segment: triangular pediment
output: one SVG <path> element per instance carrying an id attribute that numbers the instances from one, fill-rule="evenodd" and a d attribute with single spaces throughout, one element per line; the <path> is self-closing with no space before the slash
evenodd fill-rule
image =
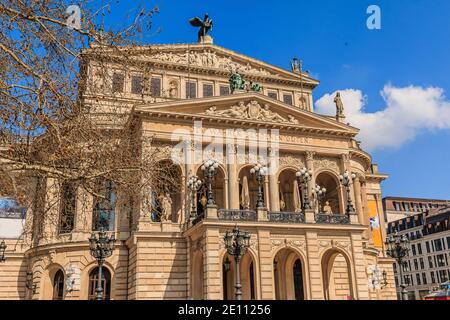
<path id="1" fill-rule="evenodd" d="M 297 82 L 303 82 L 304 85 L 314 87 L 318 85 L 318 80 L 314 79 L 307 73 L 303 72 L 302 75 L 290 71 L 264 62 L 222 47 L 211 44 L 176 44 L 172 45 L 158 45 L 142 46 L 131 49 L 127 48 L 126 51 L 128 58 L 133 58 L 140 61 L 146 61 L 156 63 L 160 65 L 166 64 L 174 68 L 188 68 L 192 70 L 197 69 L 203 69 L 219 73 L 228 74 L 233 71 L 237 71 L 248 79 L 274 79 Z"/>
<path id="2" fill-rule="evenodd" d="M 298 108 L 260 94 L 251 92 L 252 93 L 243 93 L 226 96 L 194 99 L 135 106 L 135 112 L 140 114 L 160 117 L 164 115 L 174 118 L 183 119 L 191 118 L 196 119 L 208 119 L 227 124 L 237 124 L 245 122 L 250 126 L 254 125 L 259 127 L 300 128 L 308 128 L 323 132 L 331 131 L 342 134 L 352 136 L 356 135 L 359 130 L 355 128 L 339 122 L 329 117 L 324 116 Z"/>

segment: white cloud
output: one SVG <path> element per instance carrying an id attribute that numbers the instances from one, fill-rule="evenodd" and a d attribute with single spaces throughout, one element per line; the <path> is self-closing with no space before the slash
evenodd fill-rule
<path id="1" fill-rule="evenodd" d="M 363 110 L 367 103 L 367 98 L 360 90 L 352 89 L 339 90 L 345 109 L 346 121 L 361 130 L 357 138 L 362 141 L 362 146 L 369 151 L 392 147 L 398 147 L 406 142 L 411 141 L 423 130 L 450 129 L 450 101 L 446 100 L 443 89 L 433 87 L 425 88 L 414 86 L 399 88 L 387 84 L 380 93 L 385 101 L 386 106 L 379 111 L 371 113 Z M 316 103 L 316 112 L 328 115 L 335 115 L 336 109 L 333 101 L 336 92 L 322 96 Z"/>

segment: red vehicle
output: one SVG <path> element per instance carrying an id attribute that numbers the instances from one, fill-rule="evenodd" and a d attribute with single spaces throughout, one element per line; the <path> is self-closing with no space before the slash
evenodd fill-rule
<path id="1" fill-rule="evenodd" d="M 450 300 L 450 281 L 446 281 L 448 282 L 443 283 L 437 290 L 432 292 L 424 297 L 424 300 L 437 300 L 435 301 L 442 300 Z"/>

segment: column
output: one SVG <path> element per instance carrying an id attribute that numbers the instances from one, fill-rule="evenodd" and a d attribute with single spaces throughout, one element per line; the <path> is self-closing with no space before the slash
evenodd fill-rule
<path id="1" fill-rule="evenodd" d="M 269 200 L 270 207 L 267 203 L 266 205 L 269 209 L 269 211 L 275 212 L 279 212 L 280 210 L 279 196 L 278 175 L 278 166 L 275 164 L 277 163 L 275 157 L 271 152 L 269 156 L 270 166 L 268 181 L 269 197 L 268 196 Z"/>
<path id="2" fill-rule="evenodd" d="M 259 280 L 261 294 L 260 296 L 262 300 L 270 300 L 275 299 L 275 293 L 273 273 L 273 262 L 271 252 L 270 231 L 258 230 L 258 244 L 259 258 L 260 282 Z"/>
<path id="3" fill-rule="evenodd" d="M 306 167 L 307 169 L 312 171 L 312 177 L 314 177 L 314 160 L 315 152 L 309 151 L 307 151 L 306 154 Z M 315 184 L 315 180 L 312 179 L 309 184 L 308 190 L 309 194 L 308 195 L 312 205 L 312 196 Z"/>
<path id="4" fill-rule="evenodd" d="M 228 178 L 228 208 L 231 209 L 239 209 L 239 185 L 237 167 L 236 148 L 234 144 L 230 146 L 227 144 L 227 153 L 226 160 L 227 158 Z"/>
<path id="5" fill-rule="evenodd" d="M 320 259 L 319 255 L 319 251 L 318 236 L 316 232 L 306 232 L 306 241 L 307 259 L 309 274 L 306 276 L 309 277 L 309 288 L 307 288 L 309 292 L 309 297 L 313 300 L 324 300 L 324 290 L 322 278 L 322 268 Z"/>
<path id="6" fill-rule="evenodd" d="M 270 202 L 271 204 L 270 198 L 269 179 L 266 175 L 264 178 L 264 184 L 263 189 L 265 208 L 269 209 L 270 207 Z"/>
<path id="7" fill-rule="evenodd" d="M 358 175 L 354 181 L 354 192 L 355 206 L 360 224 L 364 224 L 364 215 L 361 198 L 361 187 L 360 178 Z"/>
<path id="8" fill-rule="evenodd" d="M 221 268 L 221 263 L 219 260 L 219 229 L 213 228 L 215 229 L 207 229 L 205 232 L 205 239 L 204 262 L 203 266 L 204 270 L 204 289 L 205 299 L 210 300 L 218 300 L 222 299 L 221 292 L 221 280 L 220 276 Z"/>

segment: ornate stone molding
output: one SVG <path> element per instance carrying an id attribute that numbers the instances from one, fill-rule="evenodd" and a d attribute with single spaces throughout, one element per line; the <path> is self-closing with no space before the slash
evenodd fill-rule
<path id="1" fill-rule="evenodd" d="M 333 171 L 337 173 L 341 172 L 340 171 L 339 167 L 338 160 L 333 158 L 320 158 L 315 160 L 314 161 L 314 170 L 316 171 L 322 169 L 328 169 Z"/>
<path id="2" fill-rule="evenodd" d="M 297 154 L 286 153 L 282 153 L 279 157 L 279 166 L 282 167 L 294 167 L 299 169 L 305 167 L 303 160 L 301 155 Z"/>
<path id="3" fill-rule="evenodd" d="M 237 105 L 234 105 L 227 109 L 222 110 L 218 110 L 216 106 L 211 107 L 202 114 L 230 118 L 266 121 L 270 122 L 291 124 L 296 125 L 300 123 L 296 118 L 289 114 L 287 119 L 283 117 L 277 113 L 270 110 L 270 104 L 265 104 L 263 108 L 257 101 L 252 101 L 246 105 L 244 101 L 240 101 Z"/>

